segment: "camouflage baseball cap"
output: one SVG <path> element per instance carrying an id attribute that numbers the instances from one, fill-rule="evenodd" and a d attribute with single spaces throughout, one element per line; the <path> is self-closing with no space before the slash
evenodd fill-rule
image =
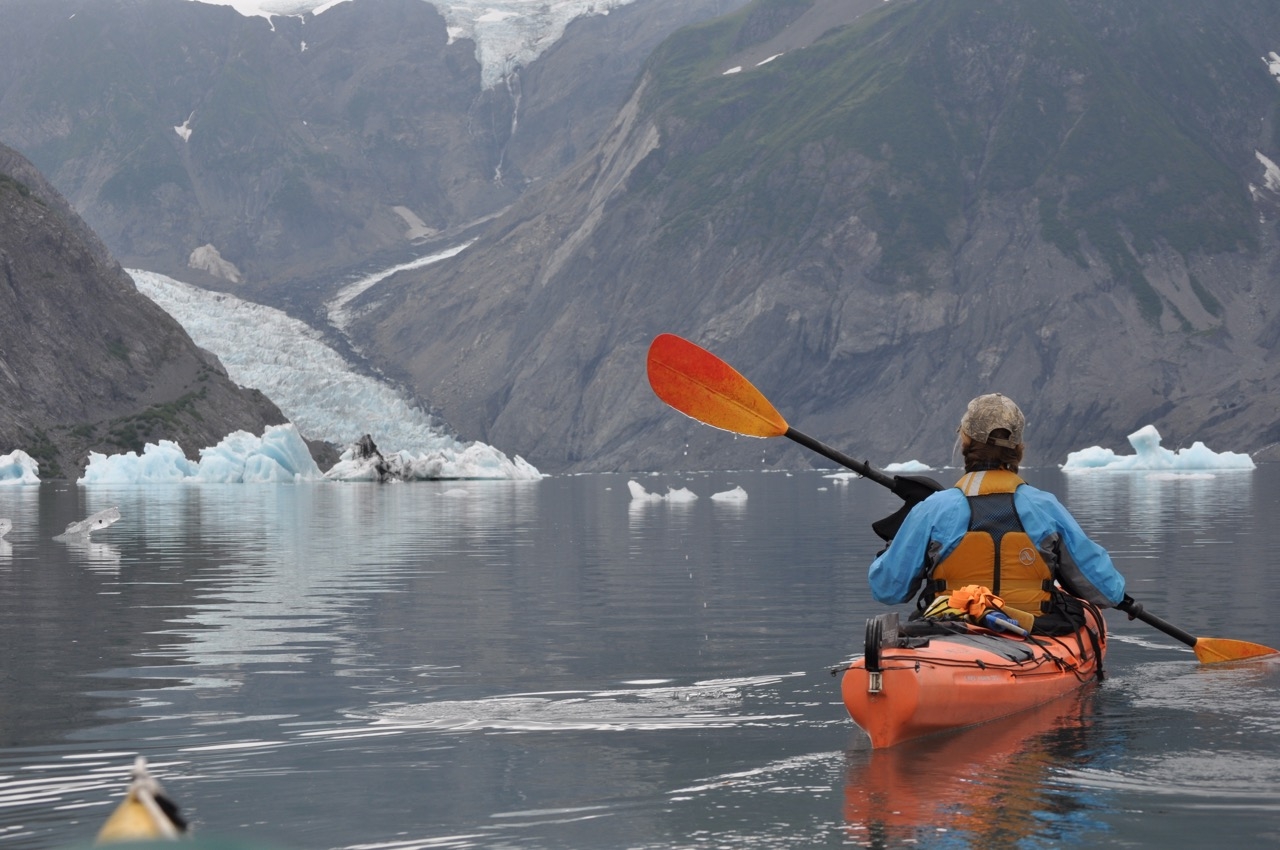
<path id="1" fill-rule="evenodd" d="M 1012 400 L 998 393 L 993 393 L 980 396 L 970 401 L 960 424 L 960 431 L 977 442 L 1010 448 L 1014 448 L 1022 444 L 1025 419 L 1022 412 Z M 1002 429 L 1008 431 L 1009 438 L 993 437 L 992 432 Z"/>

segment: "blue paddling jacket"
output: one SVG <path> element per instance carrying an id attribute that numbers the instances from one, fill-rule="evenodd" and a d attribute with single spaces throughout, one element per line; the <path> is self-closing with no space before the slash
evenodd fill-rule
<path id="1" fill-rule="evenodd" d="M 909 603 L 926 581 L 934 581 L 935 571 L 968 539 L 978 534 L 989 536 L 989 529 L 983 528 L 982 506 L 976 513 L 973 506 L 993 493 L 1012 493 L 1013 520 L 1035 547 L 1035 560 L 1047 566 L 1051 577 L 1064 591 L 1101 607 L 1113 607 L 1124 598 L 1125 582 L 1105 549 L 1087 537 L 1074 518 L 1052 494 L 1026 484 L 1014 473 L 997 470 L 967 474 L 955 487 L 935 493 L 912 508 L 889 547 L 874 560 L 869 569 L 869 581 L 874 598 L 883 604 Z M 961 573 L 968 576 L 963 583 L 985 584 L 998 595 L 999 557 L 983 556 L 985 563 L 969 564 Z M 973 579 L 983 571 L 998 576 L 994 582 Z M 993 551 L 1000 552 L 998 539 Z"/>

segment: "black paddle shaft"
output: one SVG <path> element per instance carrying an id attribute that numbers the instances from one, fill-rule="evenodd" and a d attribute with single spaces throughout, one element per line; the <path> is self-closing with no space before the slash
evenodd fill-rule
<path id="1" fill-rule="evenodd" d="M 1194 648 L 1198 641 L 1197 637 L 1145 611 L 1142 604 L 1126 595 L 1121 603 L 1115 606 L 1119 610 L 1129 615 L 1131 619 L 1138 619 L 1187 645 Z"/>
<path id="2" fill-rule="evenodd" d="M 873 523 L 872 527 L 876 534 L 886 541 L 892 540 L 907 514 L 913 506 L 935 492 L 945 489 L 943 485 L 930 477 L 890 475 L 874 468 L 864 461 L 859 461 L 789 426 L 784 436 L 889 489 L 904 501 L 904 505 L 891 515 Z"/>

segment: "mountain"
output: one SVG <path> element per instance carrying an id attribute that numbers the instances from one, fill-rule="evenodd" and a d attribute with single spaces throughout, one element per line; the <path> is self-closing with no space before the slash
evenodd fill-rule
<path id="1" fill-rule="evenodd" d="M 175 320 L 136 290 L 133 282 L 73 210 L 28 161 L 10 148 L 0 146 L 0 453 L 23 449 L 39 462 L 41 479 L 79 477 L 91 450 L 109 454 L 142 449 L 143 443 L 174 439 L 189 452 L 213 445 L 229 432 L 241 429 L 260 435 L 266 426 L 286 421 L 278 409 L 260 393 L 235 386 L 214 356 L 199 350 Z"/>
<path id="2" fill-rule="evenodd" d="M 993 390 L 1011 395 L 1028 414 L 1029 465 L 1061 463 L 1069 450 L 1097 444 L 1125 450 L 1125 435 L 1153 423 L 1171 449 L 1201 439 L 1217 450 L 1249 451 L 1261 460 L 1280 458 L 1280 367 L 1277 363 L 1280 193 L 1280 62 L 1269 34 L 1280 30 L 1280 5 L 1254 0 L 1133 0 L 1123 5 L 1101 0 L 757 0 L 736 13 L 682 29 L 657 48 L 607 132 L 562 174 L 526 190 L 477 242 L 446 262 L 393 277 L 351 305 L 366 311 L 349 331 L 384 368 L 410 383 L 460 431 L 526 457 L 542 470 L 723 468 L 804 462 L 812 456 L 785 440 L 736 439 L 674 414 L 651 395 L 644 374 L 644 349 L 659 331 L 678 332 L 718 352 L 748 376 L 798 428 L 874 463 L 917 458 L 937 465 L 951 460 L 955 427 L 969 397 Z"/>
<path id="3" fill-rule="evenodd" d="M 229 7 L 185 0 L 5 0 L 0 40 L 0 139 L 26 154 L 62 192 L 123 264 L 283 303 L 294 290 L 324 286 L 339 271 L 437 239 L 449 239 L 507 207 L 530 183 L 552 176 L 591 145 L 616 112 L 643 61 L 662 38 L 682 25 L 737 8 L 746 0 L 638 0 L 570 23 L 545 62 L 514 62 L 495 86 L 472 38 L 453 38 L 447 19 L 424 0 L 346 0 L 314 13 L 245 17 Z M 543 9 L 549 27 L 560 18 Z"/>

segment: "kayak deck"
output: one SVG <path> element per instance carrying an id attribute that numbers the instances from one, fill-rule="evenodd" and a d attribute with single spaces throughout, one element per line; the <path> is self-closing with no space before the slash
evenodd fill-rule
<path id="1" fill-rule="evenodd" d="M 916 621 L 898 626 L 897 614 L 883 615 L 868 621 L 867 652 L 848 666 L 841 681 L 842 699 L 851 717 L 870 737 L 873 748 L 883 748 L 920 737 L 981 724 L 1047 703 L 1102 677 L 1106 642 L 1105 623 L 1093 606 L 1086 606 L 1086 624 L 1078 631 L 1061 636 L 1014 636 L 960 622 Z"/>

